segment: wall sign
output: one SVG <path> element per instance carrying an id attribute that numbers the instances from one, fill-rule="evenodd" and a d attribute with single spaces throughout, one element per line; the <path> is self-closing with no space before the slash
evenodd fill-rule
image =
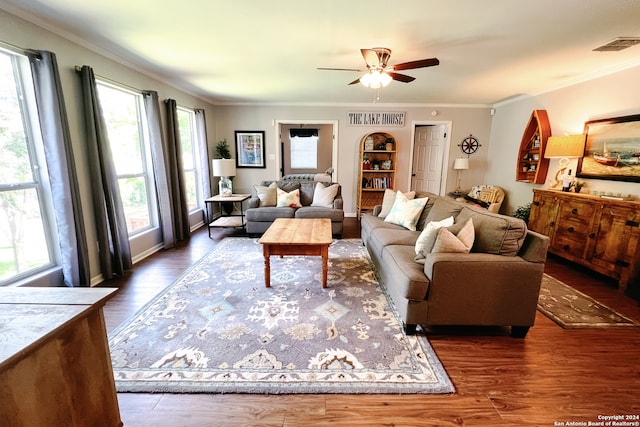
<path id="1" fill-rule="evenodd" d="M 401 127 L 405 125 L 405 113 L 403 112 L 391 111 L 393 112 L 347 112 L 347 126 L 374 126 L 397 127 Z"/>

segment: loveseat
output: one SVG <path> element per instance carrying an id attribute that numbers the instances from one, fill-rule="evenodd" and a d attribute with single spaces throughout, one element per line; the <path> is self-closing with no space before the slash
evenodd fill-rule
<path id="1" fill-rule="evenodd" d="M 450 325 L 510 326 L 512 337 L 524 338 L 535 319 L 536 309 L 550 238 L 527 229 L 522 220 L 493 212 L 431 193 L 417 193 L 413 200 L 428 200 L 416 218 L 401 225 L 389 221 L 399 195 L 388 189 L 383 205 L 375 208 L 372 213 L 361 215 L 361 236 L 382 281 L 404 323 L 405 331 L 409 334 L 415 333 L 417 324 L 424 326 Z"/>
<path id="2" fill-rule="evenodd" d="M 342 235 L 344 218 L 343 203 L 340 184 L 328 182 L 286 180 L 271 181 L 262 181 L 259 185 L 255 186 L 247 205 L 246 216 L 246 230 L 248 234 L 263 234 L 276 218 L 331 218 L 332 234 L 338 236 Z M 293 197 L 297 191 L 298 197 Z"/>

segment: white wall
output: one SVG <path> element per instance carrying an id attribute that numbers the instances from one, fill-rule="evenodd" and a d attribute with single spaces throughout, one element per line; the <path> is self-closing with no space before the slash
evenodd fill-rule
<path id="1" fill-rule="evenodd" d="M 497 105 L 491 129 L 491 143 L 489 149 L 490 164 L 487 173 L 487 180 L 503 187 L 508 194 L 502 213 L 512 213 L 517 207 L 532 201 L 532 188 L 545 188 L 549 186 L 548 180 L 544 185 L 527 184 L 514 181 L 518 150 L 524 129 L 534 108 L 547 110 L 553 135 L 582 133 L 586 121 L 640 113 L 640 66 L 589 81 L 535 96 L 520 97 L 514 101 Z M 591 179 L 584 179 L 586 186 L 582 191 L 595 191 L 640 195 L 640 184 L 636 183 Z M 552 178 L 558 168 L 558 159 L 551 159 L 547 179 Z M 576 172 L 577 160 L 572 160 L 569 167 Z"/>
<path id="2" fill-rule="evenodd" d="M 214 126 L 212 108 L 210 104 L 106 57 L 64 38 L 4 11 L 0 9 L 0 41 L 24 49 L 48 50 L 54 52 L 57 58 L 67 111 L 80 188 L 85 225 L 88 236 L 90 271 L 93 285 L 100 281 L 95 225 L 91 197 L 92 184 L 89 179 L 86 163 L 82 101 L 79 79 L 75 71 L 75 66 L 90 65 L 97 76 L 141 90 L 154 90 L 158 92 L 160 101 L 169 98 L 175 99 L 179 105 L 191 108 L 200 108 L 206 110 L 207 126 L 210 133 Z M 149 241 L 145 243 L 151 247 L 158 242 Z M 145 250 L 145 248 L 132 248 L 132 252 Z"/>
<path id="3" fill-rule="evenodd" d="M 398 105 L 372 104 L 352 106 L 220 106 L 215 108 L 215 136 L 210 132 L 209 143 L 213 145 L 217 141 L 225 138 L 229 141 L 234 141 L 234 130 L 265 130 L 267 165 L 265 169 L 238 169 L 234 182 L 234 191 L 251 193 L 253 186 L 264 180 L 278 178 L 279 146 L 275 121 L 338 120 L 338 164 L 334 179 L 342 185 L 345 215 L 354 216 L 356 211 L 356 205 L 359 158 L 359 142 L 364 135 L 371 132 L 383 130 L 393 134 L 398 144 L 398 171 L 396 181 L 399 190 L 407 191 L 409 186 L 411 156 L 411 142 L 413 122 L 452 121 L 451 145 L 449 152 L 449 164 L 445 166 L 447 186 L 447 191 L 452 191 L 455 187 L 456 174 L 452 169 L 453 159 L 463 156 L 458 144 L 471 133 L 478 138 L 482 146 L 477 153 L 471 156 L 470 170 L 464 172 L 462 178 L 463 188 L 470 188 L 473 184 L 484 183 L 492 115 L 489 107 L 414 106 Z M 353 127 L 346 124 L 347 114 L 351 111 L 404 111 L 406 114 L 404 127 Z M 436 116 L 430 115 L 433 110 L 438 112 Z M 232 151 L 235 158 L 235 146 Z"/>

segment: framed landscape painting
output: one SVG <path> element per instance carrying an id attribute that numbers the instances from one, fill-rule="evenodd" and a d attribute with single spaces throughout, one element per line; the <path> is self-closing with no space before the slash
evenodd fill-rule
<path id="1" fill-rule="evenodd" d="M 577 177 L 623 181 L 640 182 L 640 114 L 613 118 L 589 121 L 585 123 L 586 140 L 583 158 L 579 159 L 577 171 Z"/>
<path id="2" fill-rule="evenodd" d="M 236 166 L 239 168 L 265 168 L 265 131 L 235 131 L 236 147 Z"/>

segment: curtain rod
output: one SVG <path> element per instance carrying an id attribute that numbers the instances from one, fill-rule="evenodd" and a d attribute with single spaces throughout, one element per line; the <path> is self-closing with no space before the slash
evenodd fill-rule
<path id="1" fill-rule="evenodd" d="M 0 47 L 2 47 L 13 52 L 25 55 L 30 54 L 36 54 L 37 52 L 36 50 L 23 48 L 19 46 L 10 43 L 2 40 L 0 40 Z"/>
<path id="2" fill-rule="evenodd" d="M 128 89 L 139 93 L 144 94 L 150 92 L 150 90 L 145 90 L 129 85 L 123 83 L 113 79 L 97 74 L 94 73 L 95 76 L 100 79 L 108 82 Z M 77 66 L 76 64 L 75 69 L 76 72 L 80 72 L 82 68 L 82 66 Z"/>

